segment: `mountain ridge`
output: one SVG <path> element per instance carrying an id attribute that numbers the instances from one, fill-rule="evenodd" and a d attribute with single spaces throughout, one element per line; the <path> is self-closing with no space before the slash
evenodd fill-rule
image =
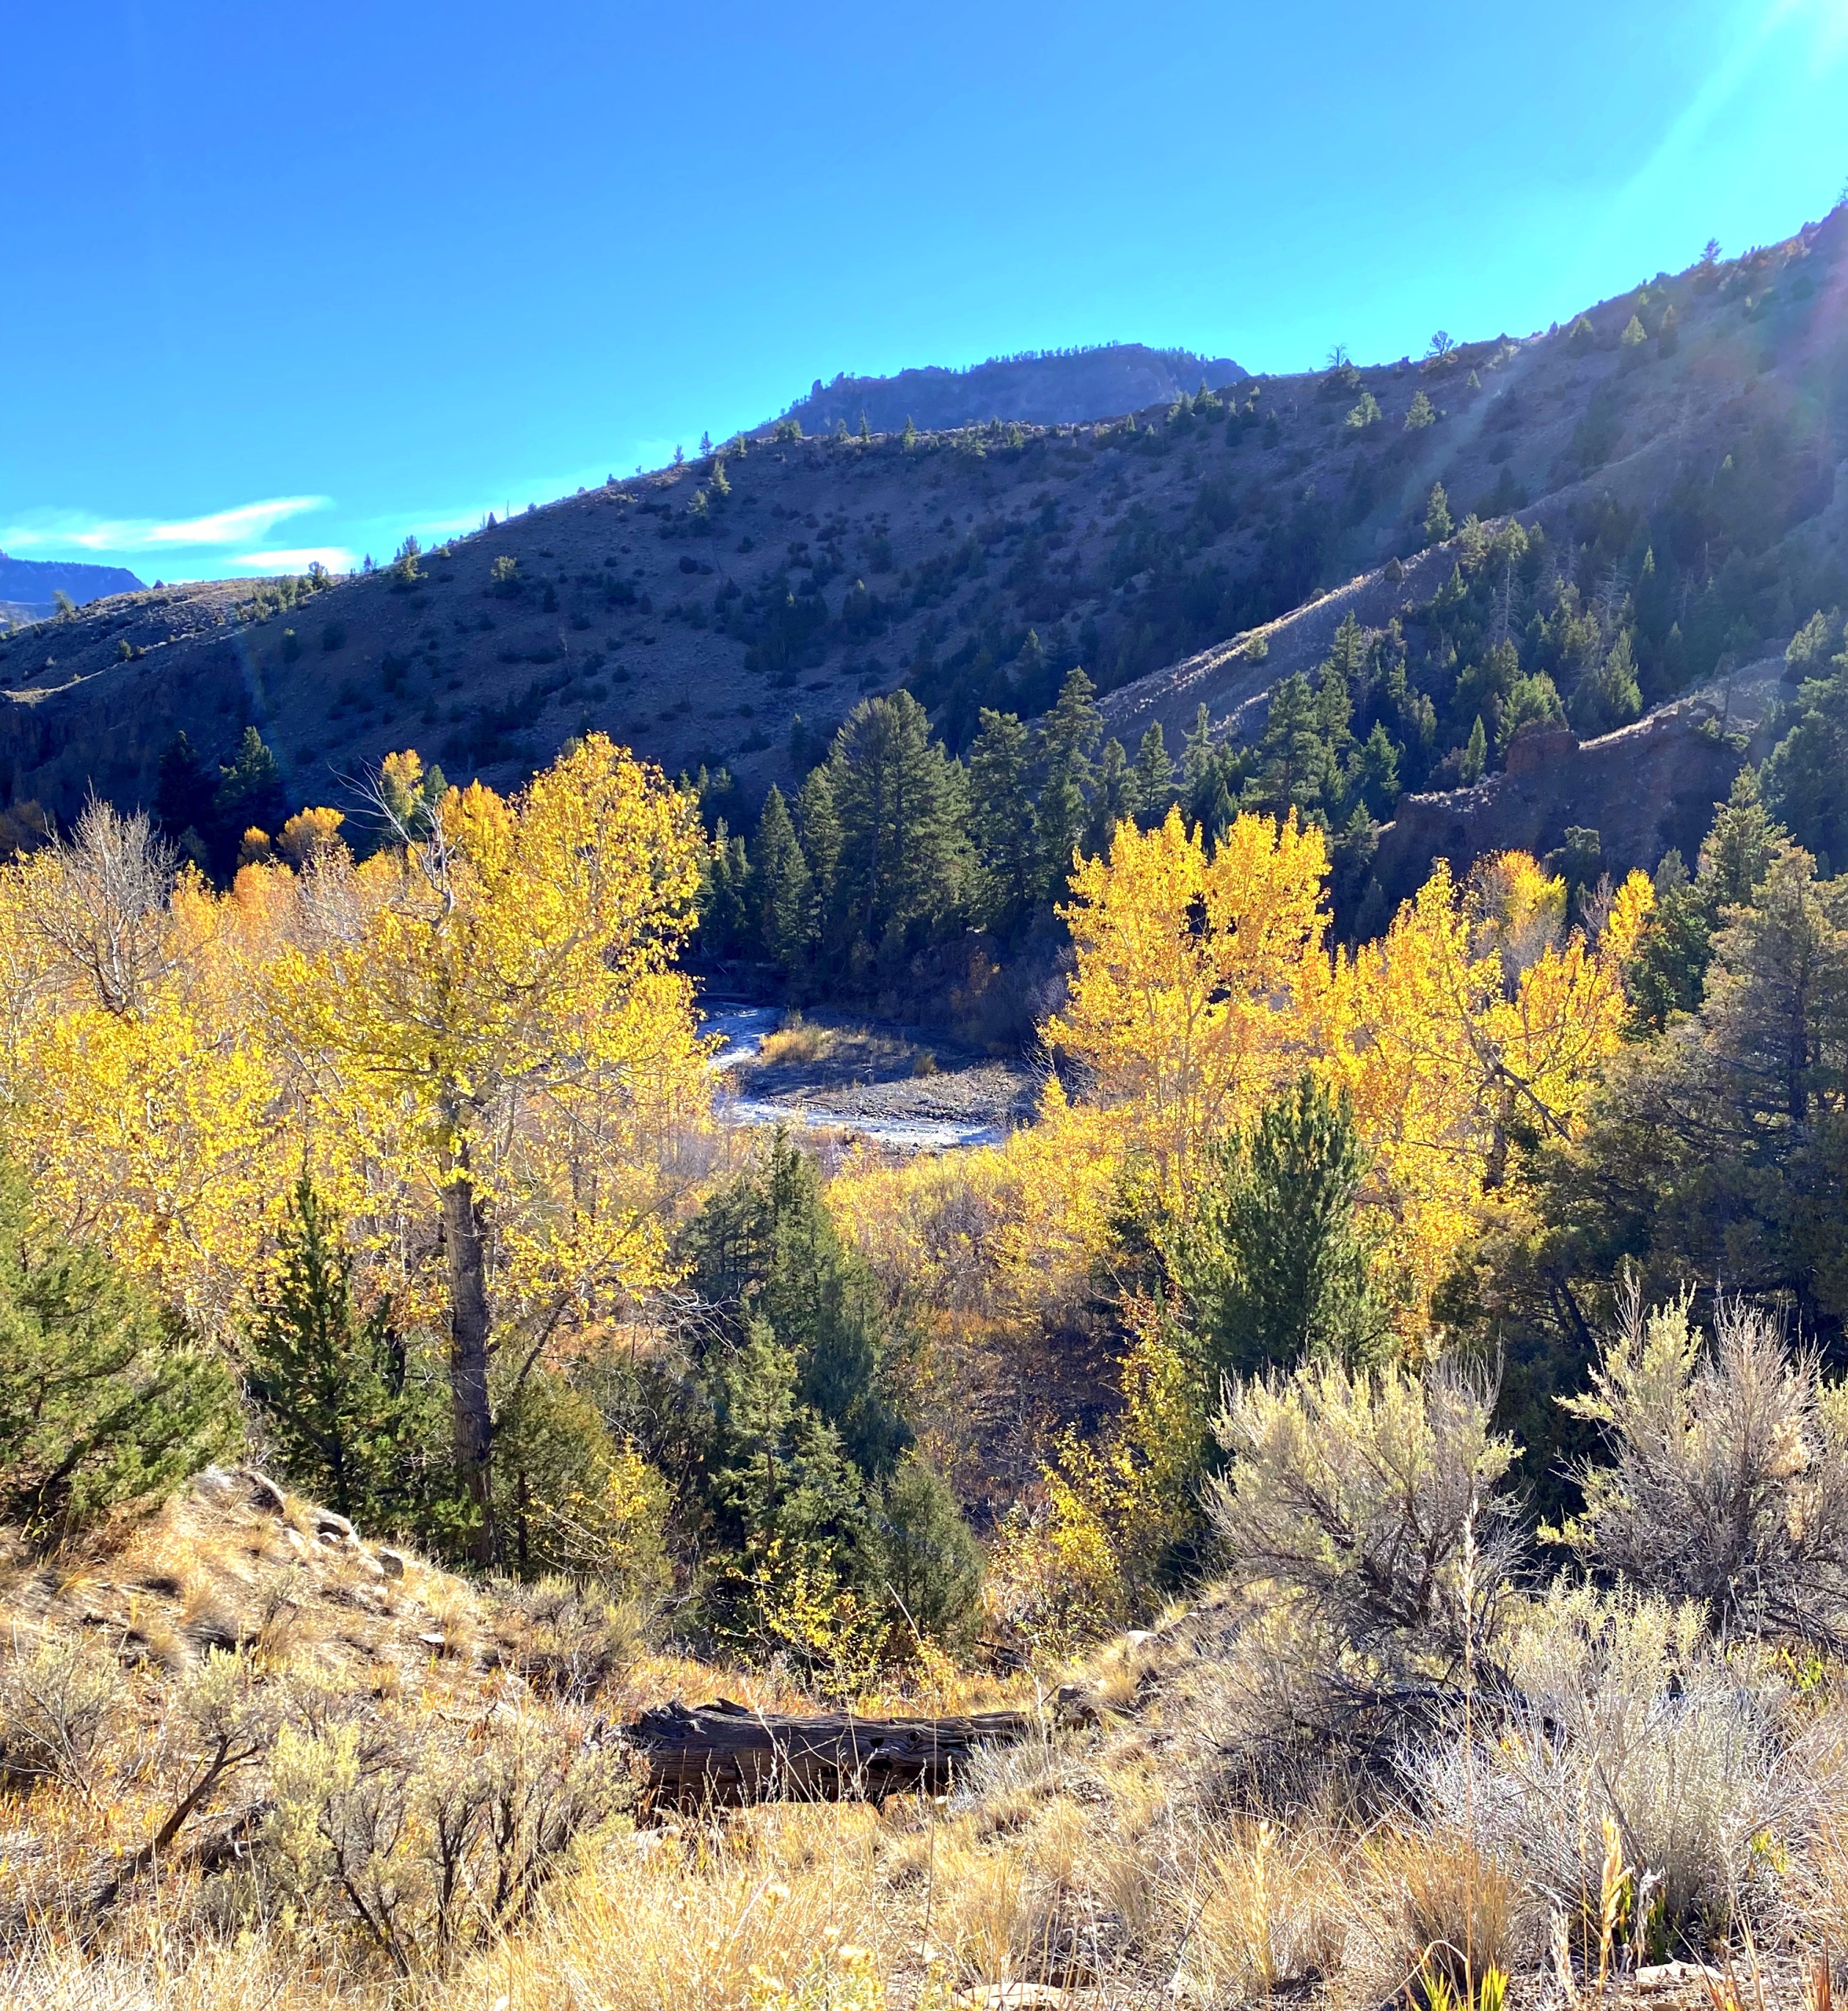
<path id="1" fill-rule="evenodd" d="M 808 394 L 757 431 L 763 434 L 794 419 L 808 432 L 857 431 L 864 419 L 874 433 L 900 433 L 908 423 L 923 430 L 947 430 L 999 419 L 1042 425 L 1066 424 L 1124 415 L 1191 394 L 1198 384 L 1220 385 L 1248 375 L 1230 358 L 1207 358 L 1187 350 L 1157 350 L 1142 344 L 1117 342 L 1067 350 L 993 357 L 962 370 L 935 365 L 909 368 L 888 377 L 857 377 L 842 373 L 826 386 L 817 378 Z"/>
<path id="2" fill-rule="evenodd" d="M 1252 737 L 1279 679 L 1314 670 L 1344 612 L 1377 638 L 1398 628 L 1415 672 L 1454 715 L 1477 665 L 1438 661 L 1431 612 L 1483 532 L 1425 530 L 1434 483 L 1448 490 L 1453 514 L 1545 533 L 1517 616 L 1531 628 L 1568 621 L 1534 596 L 1546 583 L 1570 585 L 1579 622 L 1611 632 L 1618 603 L 1641 592 L 1653 611 L 1636 632 L 1645 711 L 1791 633 L 1812 608 L 1847 600 L 1848 233 L 1841 210 L 1780 245 L 1656 278 L 1537 338 L 1472 341 L 1423 360 L 1234 381 L 1119 419 L 1052 427 L 1006 421 L 903 437 L 743 438 L 685 464 L 566 498 L 368 576 L 335 581 L 224 582 L 117 597 L 0 644 L 0 795 L 71 815 L 91 786 L 124 803 L 151 801 L 162 749 L 182 728 L 209 760 L 229 760 L 248 724 L 276 746 L 292 801 L 331 800 L 390 747 L 414 744 L 455 777 L 513 786 L 573 733 L 595 725 L 676 773 L 727 767 L 739 780 L 734 817 L 776 780 L 790 788 L 860 696 L 909 687 L 954 749 L 967 747 L 984 706 L 1040 714 L 1080 661 L 1101 689 L 1108 729 L 1133 740 L 1156 717 L 1173 742 L 1204 698 L 1216 742 Z M 1442 763 L 1399 778 L 1408 798 L 1455 786 Z M 1578 701 L 1565 669 L 1555 705 Z"/>

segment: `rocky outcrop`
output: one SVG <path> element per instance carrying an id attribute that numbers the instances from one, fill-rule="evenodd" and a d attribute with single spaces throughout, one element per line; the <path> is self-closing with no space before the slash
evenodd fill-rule
<path id="1" fill-rule="evenodd" d="M 1459 872 L 1487 854 L 1514 848 L 1542 855 L 1562 844 L 1571 827 L 1597 831 L 1605 869 L 1616 877 L 1635 866 L 1650 871 L 1671 848 L 1692 863 L 1718 803 L 1725 799 L 1747 752 L 1747 735 L 1725 729 L 1718 709 L 1705 695 L 1669 705 L 1619 731 L 1582 743 L 1569 729 L 1524 731 L 1509 746 L 1505 767 L 1472 787 L 1401 799 L 1395 820 L 1380 829 L 1374 871 L 1383 892 L 1393 903 L 1413 894 L 1439 857 Z"/>

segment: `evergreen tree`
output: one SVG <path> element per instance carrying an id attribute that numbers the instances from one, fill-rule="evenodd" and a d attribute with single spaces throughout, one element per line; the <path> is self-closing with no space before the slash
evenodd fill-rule
<path id="1" fill-rule="evenodd" d="M 1248 1131 L 1217 1145 L 1194 1222 L 1182 1241 L 1182 1283 L 1194 1308 L 1207 1368 L 1214 1375 L 1247 1375 L 1271 1364 L 1289 1367 L 1311 1355 L 1352 1366 L 1379 1358 L 1388 1340 L 1388 1313 L 1373 1282 L 1367 1247 L 1355 1221 L 1355 1201 L 1371 1162 L 1355 1126 L 1351 1101 L 1307 1073 L 1268 1104 Z"/>
<path id="2" fill-rule="evenodd" d="M 233 761 L 221 767 L 210 815 L 210 830 L 205 833 L 214 869 L 221 877 L 229 877 L 245 830 L 255 827 L 272 833 L 278 830 L 286 810 L 280 767 L 255 725 L 248 725 Z"/>
<path id="3" fill-rule="evenodd" d="M 155 802 L 155 815 L 168 834 L 178 842 L 191 830 L 202 844 L 211 821 L 215 780 L 183 730 L 177 733 L 163 752 L 160 764 Z"/>
<path id="4" fill-rule="evenodd" d="M 218 1355 L 196 1347 L 100 1253 L 34 1222 L 28 1187 L 17 1173 L 0 1163 L 0 1521 L 24 1528 L 35 1540 L 55 1543 L 120 1505 L 160 1500 L 208 1463 L 234 1452 L 242 1441 L 242 1423 L 231 1379 Z"/>
<path id="5" fill-rule="evenodd" d="M 1133 771 L 1135 797 L 1139 820 L 1146 825 L 1154 825 L 1164 819 L 1175 795 L 1174 767 L 1168 752 L 1160 720 L 1150 724 L 1140 741 Z"/>
<path id="6" fill-rule="evenodd" d="M 1582 735 L 1593 736 L 1608 732 L 1637 718 L 1641 709 L 1641 695 L 1635 668 L 1630 631 L 1622 630 L 1602 663 L 1586 669 L 1573 693 L 1572 723 Z"/>
<path id="7" fill-rule="evenodd" d="M 743 839 L 730 834 L 724 819 L 717 822 L 711 848 L 704 861 L 698 899 L 699 943 L 704 955 L 718 960 L 745 954 L 750 945 L 749 892 L 750 865 Z"/>
<path id="8" fill-rule="evenodd" d="M 803 780 L 796 797 L 795 825 L 811 877 L 819 916 L 825 917 L 833 913 L 841 853 L 842 834 L 828 771 L 824 766 L 812 769 Z"/>
<path id="9" fill-rule="evenodd" d="M 761 1325 L 794 1363 L 794 1394 L 837 1431 L 849 1458 L 869 1476 L 888 1471 L 910 1434 L 884 1394 L 886 1333 L 876 1287 L 865 1266 L 842 1242 L 827 1207 L 814 1166 L 783 1131 L 778 1131 L 753 1169 L 708 1200 L 688 1236 L 693 1284 L 701 1299 L 719 1311 L 722 1331 L 742 1346 L 753 1323 Z"/>
<path id="10" fill-rule="evenodd" d="M 908 1451 L 881 1490 L 875 1515 L 875 1533 L 885 1586 L 898 1607 L 901 1627 L 920 1639 L 968 1648 L 981 1612 L 983 1557 L 944 1479 L 915 1448 Z"/>
<path id="11" fill-rule="evenodd" d="M 982 908 L 988 925 L 1003 934 L 1020 925 L 1043 893 L 1037 815 L 1028 787 L 1028 734 L 1018 716 L 984 708 L 979 713 L 981 731 L 968 755 L 970 824 L 983 882 Z"/>
<path id="12" fill-rule="evenodd" d="M 1848 650 L 1834 658 L 1832 675 L 1805 679 L 1789 716 L 1790 724 L 1766 764 L 1762 776 L 1763 795 L 1771 810 L 1798 841 L 1815 855 L 1823 874 L 1848 872 Z"/>
<path id="13" fill-rule="evenodd" d="M 1093 778 L 1091 808 L 1082 847 L 1089 856 L 1106 855 L 1119 822 L 1136 817 L 1139 806 L 1135 791 L 1135 777 L 1120 742 L 1113 737 L 1104 744 Z"/>
<path id="14" fill-rule="evenodd" d="M 1182 767 L 1183 789 L 1190 800 L 1197 797 L 1212 772 L 1215 764 L 1216 745 L 1212 732 L 1208 708 L 1204 701 L 1197 707 L 1194 726 L 1184 738 Z"/>
<path id="15" fill-rule="evenodd" d="M 1459 781 L 1465 786 L 1471 786 L 1480 780 L 1486 767 L 1487 744 L 1483 720 L 1480 713 L 1476 717 L 1459 767 Z"/>
<path id="16" fill-rule="evenodd" d="M 383 1300 L 362 1317 L 351 1300 L 352 1258 L 341 1245 L 338 1227 L 305 1172 L 297 1181 L 279 1237 L 279 1267 L 274 1284 L 257 1304 L 247 1351 L 248 1383 L 290 1482 L 348 1518 L 367 1523 L 415 1509 L 421 1489 L 408 1484 L 416 1470 L 424 1437 L 417 1427 L 434 1423 L 408 1377 L 405 1346 L 393 1328 L 390 1304 Z"/>
<path id="17" fill-rule="evenodd" d="M 746 904 L 756 938 L 764 953 L 793 974 L 805 965 L 815 933 L 815 883 L 781 791 L 773 785 L 768 792 L 759 820 L 749 866 Z"/>
<path id="18" fill-rule="evenodd" d="M 1712 919 L 1699 885 L 1690 878 L 1679 852 L 1670 850 L 1659 863 L 1654 877 L 1655 903 L 1624 975 L 1631 1006 L 1630 1030 L 1641 1038 L 1665 1031 L 1674 1014 L 1693 1013 L 1700 1005 L 1711 949 Z"/>
<path id="19" fill-rule="evenodd" d="M 1389 819 L 1400 793 L 1399 764 L 1402 750 L 1387 731 L 1383 722 L 1376 721 L 1365 741 L 1351 758 L 1348 793 L 1376 819 Z"/>
<path id="20" fill-rule="evenodd" d="M 1346 687 L 1351 691 L 1356 684 L 1366 682 L 1370 643 L 1351 608 L 1344 615 L 1334 638 L 1328 661 L 1340 675 Z"/>
<path id="21" fill-rule="evenodd" d="M 828 765 L 828 779 L 842 838 L 836 896 L 851 938 L 875 951 L 954 912 L 959 893 L 964 804 L 962 775 L 931 736 L 925 710 L 908 690 L 863 701 L 838 734 Z"/>
<path id="22" fill-rule="evenodd" d="M 1424 530 L 1428 544 L 1440 544 L 1451 537 L 1454 528 L 1449 508 L 1447 496 L 1440 482 L 1434 485 L 1430 494 L 1424 520 Z"/>
<path id="23" fill-rule="evenodd" d="M 1038 810 L 1043 881 L 1055 899 L 1062 899 L 1075 854 L 1084 834 L 1092 771 L 1090 756 L 1102 734 L 1102 717 L 1094 701 L 1094 685 L 1082 668 L 1074 668 L 1066 676 L 1054 706 L 1041 723 L 1039 736 L 1044 770 Z"/>
<path id="24" fill-rule="evenodd" d="M 1307 815 L 1319 815 L 1328 806 L 1329 763 L 1327 747 L 1322 732 L 1316 698 L 1306 677 L 1299 671 L 1273 688 L 1265 728 L 1257 749 L 1257 775 L 1249 794 L 1252 805 L 1281 818 L 1293 806 Z"/>
<path id="25" fill-rule="evenodd" d="M 1516 734 L 1527 725 L 1564 727 L 1567 723 L 1565 711 L 1551 676 L 1543 671 L 1515 678 L 1502 705 L 1497 728 L 1496 743 L 1498 753 L 1505 756 Z"/>
<path id="26" fill-rule="evenodd" d="M 1747 767 L 1736 775 L 1726 804 L 1717 806 L 1717 815 L 1699 855 L 1698 877 L 1709 916 L 1716 927 L 1729 907 L 1749 903 L 1765 879 L 1780 839 L 1786 835 L 1764 808 L 1756 772 Z"/>

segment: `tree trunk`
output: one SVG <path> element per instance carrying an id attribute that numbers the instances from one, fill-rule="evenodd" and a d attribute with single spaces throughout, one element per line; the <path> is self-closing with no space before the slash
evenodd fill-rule
<path id="1" fill-rule="evenodd" d="M 984 1745 L 1016 1743 L 1035 1734 L 1040 1720 L 1031 1712 L 1003 1712 L 934 1720 L 880 1720 L 838 1713 L 805 1717 L 765 1714 L 725 1700 L 691 1710 L 677 1703 L 644 1713 L 628 1733 L 648 1766 L 651 1800 L 658 1807 L 735 1806 L 768 1799 L 882 1799 L 887 1795 L 918 1790 L 944 1793 Z"/>
<path id="2" fill-rule="evenodd" d="M 442 1207 L 451 1302 L 449 1359 L 454 1457 L 478 1513 L 477 1561 L 485 1566 L 493 1562 L 494 1537 L 490 1468 L 493 1432 L 488 1378 L 490 1328 L 481 1211 L 464 1151 L 459 1154 L 450 1179 L 442 1192 Z"/>

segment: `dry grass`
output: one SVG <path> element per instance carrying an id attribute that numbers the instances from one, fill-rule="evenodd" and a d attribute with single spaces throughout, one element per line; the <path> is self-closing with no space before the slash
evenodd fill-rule
<path id="1" fill-rule="evenodd" d="M 654 1826 L 621 1789 L 588 1804 L 575 1759 L 587 1731 L 667 1697 L 729 1693 L 771 1708 L 802 1709 L 801 1693 L 775 1676 L 715 1670 L 651 1650 L 634 1617 L 563 1582 L 478 1588 L 334 1533 L 310 1506 L 219 1490 L 48 1569 L 16 1555 L 7 1563 L 0 1701 L 12 1787 L 0 1793 L 0 2002 L 42 2011 L 937 2011 L 1032 1985 L 1072 1992 L 1072 2006 L 1404 2003 L 1421 1971 L 1461 1978 L 1505 1962 L 1516 1973 L 1510 2002 L 1539 2003 L 1555 1928 L 1551 1902 L 1514 1853 L 1534 1848 L 1490 1759 L 1460 1801 L 1439 1754 L 1404 1755 L 1400 1798 L 1381 1815 L 1329 1770 L 1254 1767 L 1245 1741 L 1274 1736 L 1278 1706 L 1257 1698 L 1278 1645 L 1236 1600 L 1207 1601 L 1105 1649 L 1084 1671 L 1091 1721 L 981 1757 L 946 1801 L 773 1806 Z M 443 1931 L 417 1827 L 478 1779 L 507 1778 L 539 1752 L 546 1789 L 590 1811 L 502 1915 L 486 1902 L 496 1851 L 479 1841 L 474 1896 Z M 1757 1841 L 1754 1933 L 1769 2006 L 1796 2005 L 1795 1965 L 1822 1944 L 1848 1945 L 1848 1826 L 1819 1814 Z M 372 1891 L 390 1891 L 405 1920 L 398 1961 L 326 1880 L 325 1843 L 370 1819 L 365 1786 L 398 1782 L 404 1836 L 366 1833 Z M 145 1859 L 147 1839 L 200 1773 L 214 1726 L 261 1729 L 270 1747 L 217 1782 L 157 1863 Z M 1814 1689 L 1781 1765 L 1832 1779 L 1840 1775 L 1845 1716 Z M 958 1709 L 1006 1699 L 992 1681 L 940 1667 L 865 1706 Z M 99 1671 L 114 1672 L 98 1726 Z M 346 1752 L 358 1786 L 334 1780 Z"/>

